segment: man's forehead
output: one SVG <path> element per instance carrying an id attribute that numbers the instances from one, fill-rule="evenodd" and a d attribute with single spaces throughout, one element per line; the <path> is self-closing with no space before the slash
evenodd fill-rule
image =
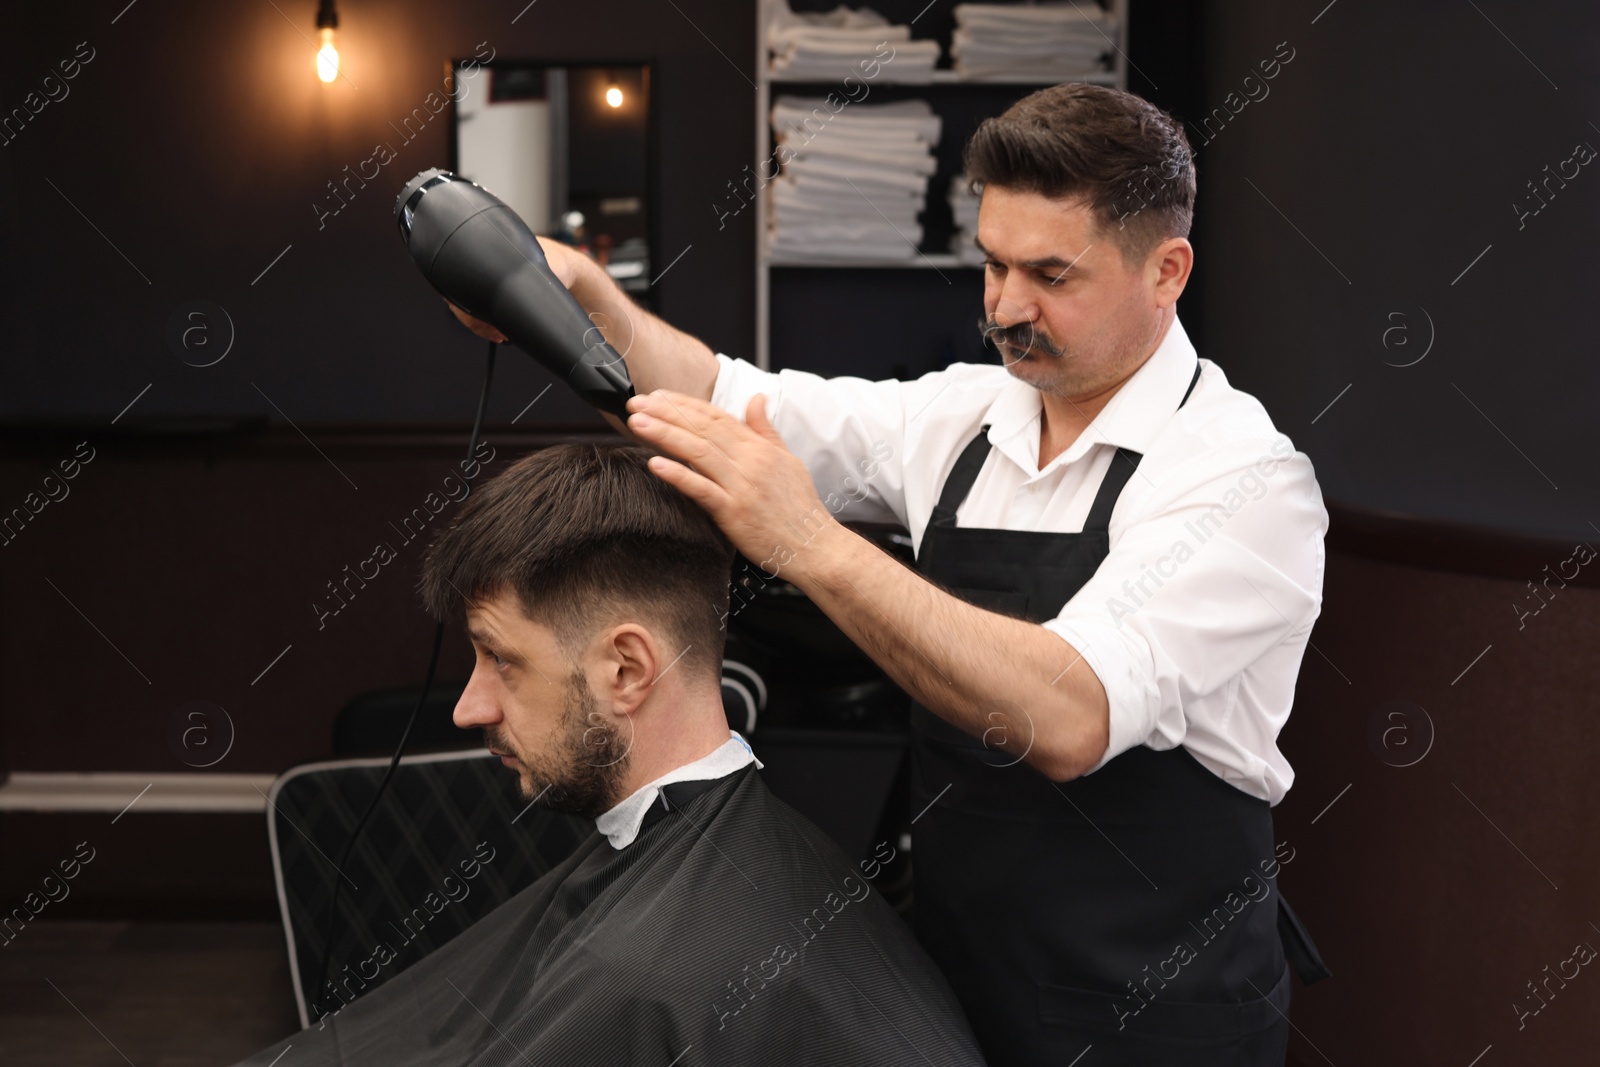
<path id="1" fill-rule="evenodd" d="M 1038 194 L 996 189 L 985 191 L 974 242 L 979 249 L 1000 259 L 1012 261 L 1059 260 L 1064 264 L 1075 261 L 1091 247 L 1096 238 L 1096 220 L 1086 203 L 1078 200 L 1049 199 Z"/>
<path id="2" fill-rule="evenodd" d="M 505 633 L 509 627 L 518 629 L 537 626 L 526 615 L 516 597 L 506 592 L 499 592 L 492 596 L 466 600 L 466 629 L 471 638 L 487 644 L 502 644 L 507 638 Z"/>

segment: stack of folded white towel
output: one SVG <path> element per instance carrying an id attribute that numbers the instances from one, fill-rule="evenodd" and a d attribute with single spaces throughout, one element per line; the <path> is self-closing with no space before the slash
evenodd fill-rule
<path id="1" fill-rule="evenodd" d="M 957 25 L 952 38 L 951 51 L 954 67 L 960 77 L 975 80 L 1006 78 L 1068 79 L 1092 71 L 1107 69 L 1105 54 L 1112 50 L 1115 36 L 1115 17 L 1091 0 L 1061 0 L 1057 2 L 995 4 L 961 3 L 953 8 Z"/>
<path id="2" fill-rule="evenodd" d="M 932 40 L 911 40 L 909 25 L 891 25 L 885 17 L 870 8 L 853 10 L 841 5 L 830 12 L 796 14 L 785 0 L 768 0 L 766 43 L 771 52 L 770 70 L 775 77 L 793 80 L 840 81 L 853 73 L 859 81 L 929 82 L 940 53 L 939 43 Z"/>
<path id="3" fill-rule="evenodd" d="M 975 265 L 983 263 L 985 258 L 984 253 L 977 248 L 974 242 L 978 231 L 980 196 L 968 191 L 968 182 L 965 173 L 952 178 L 948 193 L 948 200 L 955 226 L 951 241 L 950 250 L 964 263 Z"/>
<path id="4" fill-rule="evenodd" d="M 923 99 L 880 104 L 850 104 L 833 113 L 824 99 L 780 96 L 770 113 L 775 139 L 789 151 L 779 154 L 784 163 L 782 175 L 770 182 L 769 249 L 774 260 L 909 259 L 915 257 L 923 232 L 916 219 L 925 206 L 928 181 L 937 166 L 932 150 L 940 138 L 941 120 Z"/>

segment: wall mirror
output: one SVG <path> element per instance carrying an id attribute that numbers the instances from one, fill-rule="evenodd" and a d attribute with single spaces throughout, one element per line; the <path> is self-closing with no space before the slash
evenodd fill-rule
<path id="1" fill-rule="evenodd" d="M 564 63 L 506 60 L 484 63 L 462 60 L 451 65 L 455 97 L 452 169 L 498 196 L 515 210 L 535 233 L 578 247 L 594 257 L 634 300 L 653 309 L 650 283 L 656 273 L 653 135 L 650 65 L 643 63 Z"/>

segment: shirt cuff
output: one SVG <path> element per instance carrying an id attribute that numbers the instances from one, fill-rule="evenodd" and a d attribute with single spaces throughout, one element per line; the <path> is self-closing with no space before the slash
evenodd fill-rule
<path id="1" fill-rule="evenodd" d="M 1123 752 L 1147 741 L 1154 731 L 1159 711 L 1159 691 L 1153 680 L 1154 672 L 1148 650 L 1140 639 L 1091 618 L 1055 619 L 1044 621 L 1043 626 L 1069 642 L 1100 681 L 1107 695 L 1109 711 L 1109 739 L 1105 754 L 1087 773 L 1092 773 Z"/>

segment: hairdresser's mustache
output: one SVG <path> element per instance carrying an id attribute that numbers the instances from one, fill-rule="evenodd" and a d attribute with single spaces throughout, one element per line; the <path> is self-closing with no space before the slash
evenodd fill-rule
<path id="1" fill-rule="evenodd" d="M 1065 355 L 1065 350 L 1056 346 L 1034 324 L 1024 321 L 1005 327 L 990 319 L 984 318 L 979 321 L 980 330 L 985 340 L 997 346 L 1001 346 L 1021 354 L 1038 353 L 1057 358 Z"/>

